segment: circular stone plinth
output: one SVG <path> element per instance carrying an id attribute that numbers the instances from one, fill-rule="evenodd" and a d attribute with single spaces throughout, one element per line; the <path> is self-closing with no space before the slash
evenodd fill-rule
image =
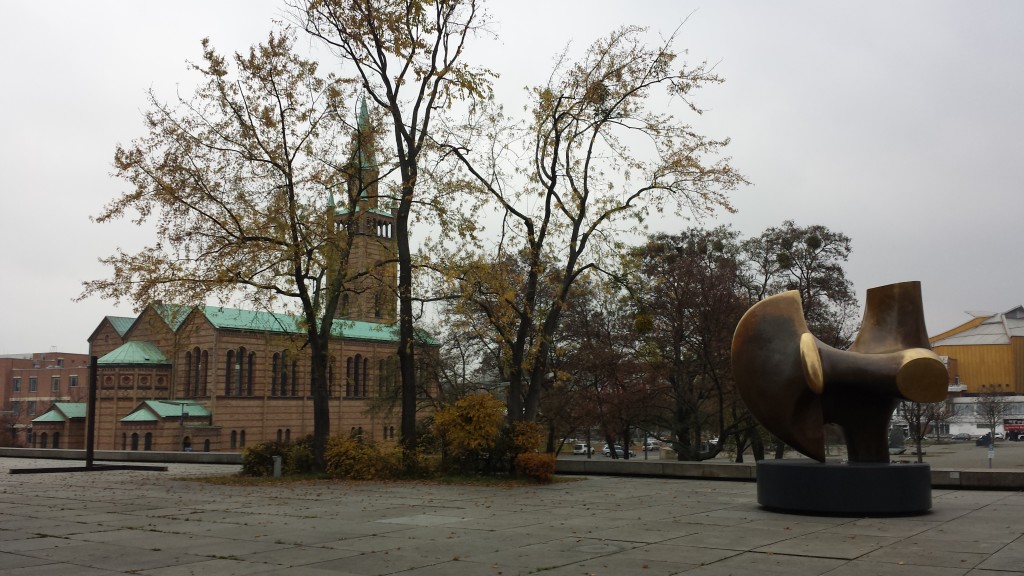
<path id="1" fill-rule="evenodd" d="M 767 508 L 784 512 L 847 515 L 892 515 L 924 513 L 931 509 L 931 489 L 930 468 L 929 464 L 867 464 L 825 463 L 803 460 L 776 460 L 757 462 L 757 485 L 758 503 Z"/>

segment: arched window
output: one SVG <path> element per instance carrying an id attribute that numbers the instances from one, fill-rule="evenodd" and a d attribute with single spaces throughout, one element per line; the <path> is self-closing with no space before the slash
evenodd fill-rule
<path id="1" fill-rule="evenodd" d="M 44 432 L 40 434 L 40 448 L 47 448 L 47 441 L 48 437 L 46 432 Z"/>
<path id="2" fill-rule="evenodd" d="M 241 430 L 239 434 L 239 447 L 244 448 L 246 444 L 246 435 L 245 430 Z"/>
<path id="3" fill-rule="evenodd" d="M 336 384 L 335 377 L 335 358 L 331 355 L 328 362 L 327 376 L 328 380 L 328 397 L 333 397 L 335 393 L 335 388 Z"/>
<path id="4" fill-rule="evenodd" d="M 152 451 L 153 436 L 152 432 L 146 432 L 144 439 L 144 451 Z"/>
<path id="5" fill-rule="evenodd" d="M 283 431 L 280 429 L 278 429 L 276 435 L 276 439 L 278 443 L 282 442 L 283 440 Z"/>
<path id="6" fill-rule="evenodd" d="M 378 397 L 385 397 L 385 389 L 384 389 L 386 370 L 386 361 L 383 359 L 381 359 L 378 364 Z"/>
<path id="7" fill-rule="evenodd" d="M 204 396 L 208 396 L 208 352 L 203 349 L 201 356 L 201 364 L 199 372 L 201 380 L 200 385 L 199 395 Z"/>
<path id="8" fill-rule="evenodd" d="M 297 359 L 292 361 L 291 368 L 291 396 L 298 396 L 298 389 L 297 385 L 298 381 L 298 363 Z"/>
<path id="9" fill-rule="evenodd" d="M 190 351 L 186 351 L 185 358 L 185 369 L 184 396 L 189 396 L 192 392 L 193 357 L 192 352 Z"/>
<path id="10" fill-rule="evenodd" d="M 390 429 L 390 438 L 393 439 L 395 438 L 395 430 L 394 426 L 391 426 Z"/>
<path id="11" fill-rule="evenodd" d="M 360 354 L 356 354 L 354 362 L 353 389 L 353 397 L 360 397 L 360 383 L 361 369 L 364 363 Z"/>
<path id="12" fill-rule="evenodd" d="M 191 366 L 191 371 L 192 373 L 190 377 L 191 383 L 191 389 L 188 393 L 194 397 L 200 396 L 201 374 L 202 369 L 201 366 L 203 364 L 201 352 L 199 348 L 195 347 L 192 352 L 192 356 L 193 362 Z"/>
<path id="13" fill-rule="evenodd" d="M 211 440 L 208 439 L 204 440 L 204 452 L 210 452 L 210 441 Z"/>
<path id="14" fill-rule="evenodd" d="M 282 361 L 279 394 L 281 396 L 286 396 L 288 387 L 288 372 L 287 368 L 288 362 L 288 354 L 286 350 L 282 354 Z"/>
<path id="15" fill-rule="evenodd" d="M 122 433 L 122 444 L 121 449 L 126 451 L 127 447 L 127 435 L 126 433 Z"/>
<path id="16" fill-rule="evenodd" d="M 232 430 L 230 434 L 230 448 L 233 449 L 237 448 L 237 431 Z"/>
<path id="17" fill-rule="evenodd" d="M 234 358 L 235 354 L 234 350 L 228 350 L 226 356 L 225 383 L 225 389 L 224 394 L 227 396 L 231 396 L 233 391 L 232 388 L 232 381 L 235 374 L 234 367 Z"/>
<path id="18" fill-rule="evenodd" d="M 60 433 L 58 432 L 54 432 L 52 436 L 52 447 L 57 450 L 60 446 L 59 447 Z"/>
<path id="19" fill-rule="evenodd" d="M 270 396 L 277 396 L 278 392 L 278 382 L 280 367 L 280 354 L 276 353 L 272 355 L 271 384 Z"/>
<path id="20" fill-rule="evenodd" d="M 285 429 L 284 442 L 290 442 L 290 429 Z"/>
<path id="21" fill-rule="evenodd" d="M 246 349 L 244 347 L 240 347 L 237 351 L 233 368 L 235 374 L 233 395 L 238 396 L 243 396 L 246 384 L 246 370 L 245 370 L 247 359 Z"/>
<path id="22" fill-rule="evenodd" d="M 345 397 L 351 397 L 352 393 L 353 360 L 350 356 L 346 361 L 346 374 L 345 393 Z"/>
<path id="23" fill-rule="evenodd" d="M 254 395 L 254 369 L 256 361 L 256 356 L 255 352 L 250 352 L 248 355 L 246 378 L 246 395 L 250 397 Z"/>
<path id="24" fill-rule="evenodd" d="M 382 318 L 383 312 L 383 299 L 382 294 L 378 292 L 374 296 L 373 306 L 374 308 L 374 316 L 378 319 Z"/>
<path id="25" fill-rule="evenodd" d="M 131 436 L 131 450 L 136 451 L 139 449 L 139 437 L 138 433 L 133 433 Z"/>
<path id="26" fill-rule="evenodd" d="M 182 450 L 186 452 L 192 452 L 192 443 L 190 437 L 186 436 L 182 441 Z"/>
<path id="27" fill-rule="evenodd" d="M 363 378 L 361 390 L 361 396 L 365 397 L 368 396 L 368 385 L 369 361 L 368 357 L 363 359 L 362 374 L 362 378 Z"/>

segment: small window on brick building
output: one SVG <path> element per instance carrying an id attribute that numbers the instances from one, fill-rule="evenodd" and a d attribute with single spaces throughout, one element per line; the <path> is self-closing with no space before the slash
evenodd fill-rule
<path id="1" fill-rule="evenodd" d="M 55 376 L 51 378 L 51 392 L 60 392 L 60 376 Z"/>
<path id="2" fill-rule="evenodd" d="M 69 382 L 68 384 L 69 388 L 74 388 L 78 386 L 78 376 L 76 375 L 69 375 Z"/>
<path id="3" fill-rule="evenodd" d="M 19 377 L 15 377 L 12 381 L 12 391 L 15 392 L 20 392 L 21 390 L 21 378 Z"/>
<path id="4" fill-rule="evenodd" d="M 32 376 L 34 377 L 29 377 L 29 392 L 36 392 L 38 389 L 38 384 L 37 377 Z"/>

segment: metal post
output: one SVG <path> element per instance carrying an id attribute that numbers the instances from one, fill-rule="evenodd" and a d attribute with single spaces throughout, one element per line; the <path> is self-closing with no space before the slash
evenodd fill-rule
<path id="1" fill-rule="evenodd" d="M 90 356 L 88 394 L 87 417 L 86 460 L 86 468 L 93 468 L 96 419 L 97 385 L 97 356 Z"/>

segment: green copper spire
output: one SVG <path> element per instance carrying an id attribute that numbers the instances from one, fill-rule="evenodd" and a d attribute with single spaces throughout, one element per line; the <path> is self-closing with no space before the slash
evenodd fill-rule
<path id="1" fill-rule="evenodd" d="M 363 95 L 360 102 L 360 107 L 357 119 L 357 128 L 356 132 L 357 144 L 356 155 L 360 169 L 372 169 L 376 167 L 376 163 L 373 152 L 373 146 L 367 101 L 365 95 Z M 364 143 L 367 150 L 363 151 Z"/>

